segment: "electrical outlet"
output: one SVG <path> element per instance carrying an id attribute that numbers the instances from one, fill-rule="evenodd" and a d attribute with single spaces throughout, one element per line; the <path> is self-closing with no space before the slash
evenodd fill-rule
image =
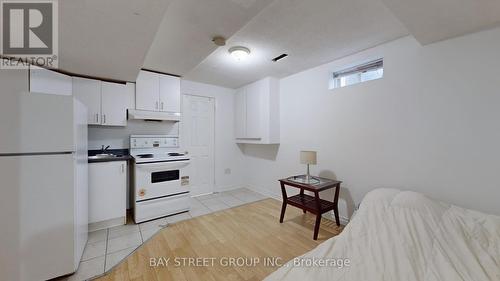
<path id="1" fill-rule="evenodd" d="M 226 173 L 224 174 L 231 174 L 231 169 L 230 168 L 226 168 L 224 172 Z"/>

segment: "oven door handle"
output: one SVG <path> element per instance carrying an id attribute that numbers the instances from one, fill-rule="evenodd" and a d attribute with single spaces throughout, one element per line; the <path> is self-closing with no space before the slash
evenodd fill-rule
<path id="1" fill-rule="evenodd" d="M 183 160 L 179 161 L 162 162 L 144 163 L 136 163 L 136 167 L 142 169 L 148 169 L 152 168 L 157 169 L 157 168 L 168 169 L 177 169 L 182 168 L 186 166 L 190 163 L 190 160 Z"/>

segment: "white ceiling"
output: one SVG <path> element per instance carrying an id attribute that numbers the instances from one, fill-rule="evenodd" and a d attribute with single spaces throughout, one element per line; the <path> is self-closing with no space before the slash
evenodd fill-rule
<path id="1" fill-rule="evenodd" d="M 59 2 L 59 68 L 66 71 L 86 75 L 118 80 L 135 81 L 138 73 L 144 62 L 145 57 L 168 5 L 171 0 L 65 0 Z"/>
<path id="2" fill-rule="evenodd" d="M 187 79 L 235 88 L 267 76 L 282 77 L 362 50 L 397 38 L 408 34 L 405 28 L 380 1 L 368 0 L 275 0 L 244 27 L 228 40 L 227 46 L 218 48 L 190 72 L 185 75 Z M 251 55 L 246 62 L 238 62 L 228 55 L 228 48 L 236 45 L 242 45 L 251 49 Z M 278 62 L 272 62 L 271 59 L 283 53 L 288 53 L 288 57 Z"/>
<path id="3" fill-rule="evenodd" d="M 477 31 L 497 25 L 500 21 L 500 1 L 496 0 L 390 0 L 382 0 L 408 29 L 410 32 L 420 43 L 425 45 L 431 43 Z"/>
<path id="4" fill-rule="evenodd" d="M 179 75 L 184 75 L 194 68 L 218 47 L 211 40 L 216 35 L 228 38 L 238 31 L 260 11 L 273 0 L 175 0 L 168 8 L 144 63 L 144 68 Z"/>
<path id="5" fill-rule="evenodd" d="M 118 80 L 135 81 L 140 68 L 146 68 L 183 76 L 187 79 L 235 88 L 267 76 L 281 77 L 307 69 L 411 33 L 423 45 L 495 26 L 500 22 L 500 1 L 496 0 L 280 0 L 71 0 L 59 1 L 59 42 L 60 69 L 80 74 Z M 228 48 L 235 45 L 241 45 L 251 48 L 251 57 L 245 62 L 236 62 L 227 53 Z M 228 45 L 218 48 L 210 41 L 215 34 L 228 37 Z M 290 56 L 274 64 L 271 59 L 285 52 Z"/>

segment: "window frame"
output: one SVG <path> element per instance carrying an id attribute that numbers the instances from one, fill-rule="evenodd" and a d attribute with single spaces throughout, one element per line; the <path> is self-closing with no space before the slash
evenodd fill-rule
<path id="1" fill-rule="evenodd" d="M 330 82 L 329 89 L 332 90 L 346 87 L 358 84 L 369 81 L 376 80 L 380 79 L 384 77 L 384 67 L 383 58 L 379 58 L 371 61 L 353 66 L 354 67 L 345 68 L 341 70 L 332 72 L 330 76 Z M 360 75 L 369 71 L 374 71 L 381 72 L 374 77 L 364 80 Z M 357 74 L 357 81 L 351 82 L 350 83 L 341 81 L 344 78 L 356 78 Z"/>

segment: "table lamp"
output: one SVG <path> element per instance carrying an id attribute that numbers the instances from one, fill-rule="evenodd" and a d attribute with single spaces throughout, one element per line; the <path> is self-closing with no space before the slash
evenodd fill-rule
<path id="1" fill-rule="evenodd" d="M 307 165 L 307 169 L 306 180 L 309 184 L 310 181 L 310 170 L 309 165 L 313 165 L 317 164 L 317 155 L 316 151 L 301 151 L 300 154 L 300 162 L 301 164 L 305 164 Z"/>

